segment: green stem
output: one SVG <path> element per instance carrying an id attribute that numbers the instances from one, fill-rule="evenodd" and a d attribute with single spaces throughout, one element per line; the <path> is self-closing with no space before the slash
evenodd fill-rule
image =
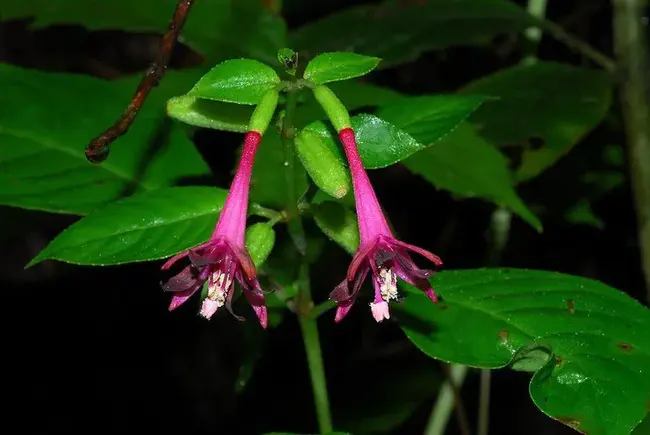
<path id="1" fill-rule="evenodd" d="M 305 316 L 300 316 L 299 320 L 306 352 L 308 365 L 310 373 L 312 386 L 319 429 L 322 434 L 330 433 L 333 429 L 329 404 L 327 388 L 320 343 L 316 320 Z"/>
<path id="2" fill-rule="evenodd" d="M 528 13 L 535 17 L 542 18 L 545 16 L 546 9 L 547 5 L 547 0 L 529 0 L 527 8 Z M 532 27 L 527 29 L 524 33 L 527 39 L 532 42 L 537 43 L 541 40 L 542 32 L 539 27 Z"/>
<path id="3" fill-rule="evenodd" d="M 275 210 L 264 207 L 254 203 L 249 205 L 248 214 L 261 217 L 274 221 L 278 221 L 283 218 L 282 213 Z"/>
<path id="4" fill-rule="evenodd" d="M 301 266 L 298 284 L 300 289 L 297 302 L 299 321 L 303 337 L 314 397 L 317 418 L 320 432 L 325 435 L 333 430 L 323 361 L 318 329 L 316 320 L 311 314 L 313 307 L 313 303 L 311 295 L 308 263 L 304 260 Z"/>
<path id="5" fill-rule="evenodd" d="M 497 208 L 492 213 L 490 225 L 490 248 L 488 253 L 488 257 L 486 262 L 489 267 L 497 267 L 501 262 L 504 251 L 509 239 L 512 216 L 512 214 L 509 210 L 502 208 Z"/>
<path id="6" fill-rule="evenodd" d="M 491 370 L 487 369 L 482 369 L 480 373 L 479 407 L 478 414 L 478 424 L 477 435 L 488 435 L 489 429 L 490 391 L 491 393 Z"/>
<path id="7" fill-rule="evenodd" d="M 295 175 L 296 157 L 294 140 L 295 134 L 294 120 L 297 104 L 297 89 L 291 89 L 286 93 L 287 99 L 285 113 L 282 123 L 282 130 L 281 134 L 284 146 L 285 170 L 285 175 L 287 194 L 287 223 L 289 234 L 298 250 L 303 256 L 306 252 L 306 240 L 299 209 Z"/>
<path id="8" fill-rule="evenodd" d="M 452 411 L 456 406 L 457 412 L 460 408 L 456 405 L 459 400 L 459 387 L 463 382 L 468 370 L 467 366 L 457 365 L 451 365 L 449 371 L 449 375 L 439 391 L 428 423 L 424 431 L 424 435 L 443 435 L 447 426 Z M 469 435 L 469 429 L 465 418 L 459 415 L 459 426 L 463 435 Z"/>
<path id="9" fill-rule="evenodd" d="M 614 43 L 618 61 L 620 65 L 622 82 L 620 89 L 620 98 L 627 139 L 628 158 L 637 215 L 637 224 L 643 272 L 645 277 L 648 302 L 650 303 L 650 79 L 648 75 L 650 70 L 650 58 L 648 51 L 647 30 L 643 20 L 647 2 L 643 0 L 614 0 Z"/>
<path id="10" fill-rule="evenodd" d="M 320 341 L 316 320 L 311 314 L 313 303 L 311 293 L 308 262 L 304 255 L 306 251 L 306 242 L 304 230 L 298 204 L 295 176 L 296 172 L 295 167 L 296 160 L 294 146 L 295 128 L 293 123 L 297 102 L 297 90 L 292 89 L 287 92 L 287 101 L 285 114 L 282 124 L 282 130 L 281 134 L 284 145 L 284 149 L 287 198 L 287 224 L 289 233 L 297 248 L 303 255 L 300 266 L 298 285 L 299 290 L 296 300 L 296 309 L 303 338 L 312 386 L 319 429 L 321 433 L 328 433 L 333 431 L 327 388 Z"/>
<path id="11" fill-rule="evenodd" d="M 335 302 L 331 300 L 327 300 L 327 301 L 321 303 L 313 307 L 313 308 L 310 312 L 310 316 L 312 319 L 316 319 L 325 313 L 336 307 L 336 302 Z"/>
<path id="12" fill-rule="evenodd" d="M 537 61 L 536 51 L 542 36 L 542 31 L 540 27 L 535 26 L 525 30 L 524 34 L 531 44 L 530 53 L 523 61 L 524 64 L 531 64 Z M 535 17 L 542 18 L 545 16 L 547 4 L 547 0 L 529 0 L 527 8 L 528 13 Z"/>

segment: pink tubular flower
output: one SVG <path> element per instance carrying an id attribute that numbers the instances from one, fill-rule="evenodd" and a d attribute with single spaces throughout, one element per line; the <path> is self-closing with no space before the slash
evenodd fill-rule
<path id="1" fill-rule="evenodd" d="M 208 293 L 202 304 L 200 315 L 208 319 L 223 305 L 233 314 L 231 304 L 234 291 L 234 279 L 239 282 L 248 301 L 253 308 L 262 326 L 267 327 L 267 313 L 264 297 L 257 278 L 255 267 L 245 247 L 245 235 L 249 188 L 255 154 L 262 137 L 258 131 L 249 131 L 245 137 L 241 159 L 215 229 L 207 242 L 171 258 L 162 266 L 162 270 L 167 270 L 177 261 L 187 256 L 192 263 L 162 285 L 163 289 L 174 293 L 169 309 L 173 310 L 183 303 L 208 281 Z M 244 319 L 235 315 L 240 320 Z"/>
<path id="2" fill-rule="evenodd" d="M 390 318 L 388 302 L 398 299 L 397 277 L 422 290 L 434 304 L 438 299 L 427 278 L 434 274 L 432 270 L 420 270 L 407 253 L 414 252 L 424 257 L 436 266 L 441 266 L 442 262 L 439 257 L 423 249 L 400 241 L 394 238 L 389 228 L 359 155 L 354 132 L 351 128 L 344 128 L 339 131 L 339 136 L 344 148 L 352 176 L 360 236 L 360 245 L 349 266 L 346 279 L 330 294 L 330 298 L 338 303 L 335 322 L 341 321 L 351 308 L 368 273 L 372 271 L 372 280 L 374 288 L 374 298 L 370 306 L 374 319 L 378 322 Z"/>

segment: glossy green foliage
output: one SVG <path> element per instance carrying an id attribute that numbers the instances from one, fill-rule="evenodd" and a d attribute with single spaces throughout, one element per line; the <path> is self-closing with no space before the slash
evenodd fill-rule
<path id="1" fill-rule="evenodd" d="M 267 92 L 279 87 L 277 48 L 289 46 L 306 53 L 305 79 L 317 84 L 327 83 L 347 109 L 378 108 L 374 113 L 352 117 L 364 163 L 371 170 L 400 162 L 413 173 L 458 196 L 484 198 L 512 211 L 539 230 L 542 225 L 514 191 L 515 182 L 531 179 L 555 163 L 600 122 L 611 107 L 612 80 L 598 71 L 545 62 L 510 68 L 472 82 L 457 95 L 406 97 L 389 89 L 351 79 L 371 72 L 383 57 L 382 67 L 408 62 L 426 52 L 456 45 L 488 45 L 498 34 L 519 32 L 537 22 L 512 0 L 467 0 L 391 1 L 348 8 L 294 31 L 288 44 L 284 20 L 259 0 L 198 0 L 179 40 L 197 52 L 209 66 L 227 58 L 197 81 L 205 71 L 170 72 L 156 88 L 128 134 L 119 139 L 104 165 L 90 165 L 82 153 L 89 140 L 110 125 L 128 102 L 140 77 L 108 82 L 81 76 L 37 72 L 0 64 L 0 205 L 86 215 L 52 241 L 30 264 L 50 259 L 85 265 L 112 265 L 165 258 L 208 240 L 226 196 L 224 189 L 201 187 L 169 187 L 210 173 L 179 124 L 164 120 L 164 101 L 169 117 L 193 126 L 238 132 L 247 131 L 253 109 Z M 507 269 L 441 272 L 431 280 L 443 299 L 435 306 L 413 288 L 405 288 L 405 304 L 395 305 L 394 318 L 417 347 L 428 355 L 445 361 L 487 368 L 507 367 L 532 372 L 530 397 L 547 414 L 587 434 L 628 435 L 646 415 L 650 401 L 650 319 L 649 311 L 619 292 L 595 281 L 553 273 Z M 312 198 L 304 167 L 295 165 L 296 194 L 323 234 L 305 236 L 306 263 L 316 263 L 327 237 L 352 254 L 360 243 L 349 174 L 335 133 L 326 121 L 326 113 L 306 91 L 298 105 L 296 151 L 315 185 L 332 197 Z M 2 2 L 1 19 L 33 18 L 32 28 L 73 24 L 90 29 L 161 33 L 167 26 L 177 0 L 35 0 Z M 386 375 L 392 383 L 374 383 L 377 389 L 357 390 L 339 399 L 351 412 L 335 414 L 336 427 L 356 433 L 381 433 L 398 427 L 425 399 L 429 400 L 440 379 L 410 366 L 406 372 Z M 279 323 L 298 290 L 297 264 L 304 259 L 287 239 L 277 241 L 273 226 L 266 222 L 251 224 L 246 233 L 246 245 L 268 288 L 282 287 L 268 297 L 271 326 Z M 269 207 L 288 209 L 285 168 L 290 159 L 274 126 L 267 130 L 254 167 L 251 199 Z M 255 337 L 246 336 L 248 349 L 237 382 L 241 390 L 251 376 L 264 338 L 258 327 Z M 587 201 L 577 201 L 569 220 L 597 224 Z M 499 148 L 524 149 L 514 178 Z M 621 173 L 600 173 L 591 175 L 610 187 L 621 183 Z M 265 128 L 276 112 L 269 108 L 257 124 Z M 337 115 L 337 126 L 348 119 Z"/>
<path id="2" fill-rule="evenodd" d="M 405 304 L 396 306 L 395 317 L 413 343 L 428 355 L 444 361 L 476 367 L 495 368 L 510 366 L 515 369 L 535 372 L 530 384 L 530 394 L 537 406 L 548 415 L 589 434 L 602 435 L 627 435 L 646 416 L 650 391 L 650 311 L 626 295 L 597 281 L 552 272 L 512 269 L 479 269 L 442 272 L 430 281 L 443 300 L 434 305 L 418 290 L 407 287 Z"/>
<path id="3" fill-rule="evenodd" d="M 499 98 L 486 104 L 473 115 L 472 121 L 481 127 L 481 136 L 500 147 L 523 147 L 522 162 L 516 173 L 519 179 L 524 180 L 534 177 L 553 164 L 566 153 L 585 135 L 601 122 L 611 106 L 613 80 L 604 72 L 551 62 L 538 62 L 529 66 L 518 66 L 500 71 L 471 83 L 462 90 L 469 94 L 481 93 Z"/>
<path id="4" fill-rule="evenodd" d="M 258 61 L 250 59 L 231 59 L 218 64 L 200 79 L 187 95 L 192 97 L 225 102 L 243 104 L 258 104 L 266 93 L 271 90 L 280 82 L 280 78 L 272 68 Z"/>
<path id="5" fill-rule="evenodd" d="M 649 435 L 650 433 L 650 414 L 648 414 L 644 420 L 638 425 L 632 433 L 632 435 Z"/>
<path id="6" fill-rule="evenodd" d="M 207 241 L 215 225 L 227 192 L 222 189 L 203 187 L 177 187 L 157 190 L 137 195 L 115 202 L 80 220 L 58 235 L 30 264 L 34 264 L 47 259 L 54 259 L 76 264 L 89 265 L 112 265 L 164 258 Z"/>
<path id="7" fill-rule="evenodd" d="M 378 5 L 372 4 L 350 7 L 298 29 L 291 34 L 291 43 L 295 48 L 313 53 L 341 50 L 348 50 L 383 58 L 382 65 L 392 65 L 413 60 L 424 52 L 456 45 L 486 45 L 498 34 L 524 30 L 536 21 L 523 10 L 513 3 L 505 0 L 430 0 L 426 2 L 401 2 L 389 0 Z"/>
<path id="8" fill-rule="evenodd" d="M 405 98 L 380 107 L 378 111 L 377 116 L 399 127 L 424 144 L 433 144 L 454 130 L 460 122 L 466 119 L 484 103 L 489 103 L 489 98 L 479 94 L 473 95 L 436 95 Z"/>
<path id="9" fill-rule="evenodd" d="M 165 119 L 162 107 L 166 99 L 191 85 L 199 75 L 196 71 L 170 73 L 143 108 L 128 134 L 118 140 L 107 162 L 101 165 L 90 165 L 82 152 L 88 142 L 112 123 L 130 99 L 139 78 L 132 78 L 110 82 L 84 76 L 41 72 L 0 64 L 0 81 L 4 90 L 0 94 L 0 204 L 61 213 L 85 214 L 134 191 L 150 190 L 174 184 L 185 179 L 209 174 L 209 169 L 183 131 Z"/>
<path id="10" fill-rule="evenodd" d="M 349 52 L 330 52 L 320 54 L 310 61 L 307 66 L 304 73 L 304 78 L 314 83 L 319 84 L 350 79 L 365 75 L 374 69 L 379 63 L 381 59 Z"/>
<path id="11" fill-rule="evenodd" d="M 352 127 L 355 133 L 359 150 L 365 167 L 371 169 L 381 168 L 392 165 L 426 147 L 426 145 L 418 142 L 405 132 L 392 124 L 373 115 L 361 114 L 352 118 Z M 338 137 L 329 126 L 321 122 L 314 122 L 304 129 L 320 137 L 322 142 L 336 152 L 343 162 L 343 153 L 338 144 Z"/>

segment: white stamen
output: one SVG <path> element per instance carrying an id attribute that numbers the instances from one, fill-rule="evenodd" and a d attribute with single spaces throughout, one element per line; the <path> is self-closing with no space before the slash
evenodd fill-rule
<path id="1" fill-rule="evenodd" d="M 217 303 L 217 307 L 222 307 L 225 303 L 227 294 L 232 284 L 232 278 L 228 275 L 220 271 L 215 271 L 212 275 L 208 285 L 208 291 L 207 298 Z"/>
<path id="2" fill-rule="evenodd" d="M 389 302 L 390 300 L 397 299 L 398 295 L 396 283 L 397 276 L 395 275 L 391 269 L 386 269 L 382 268 L 379 273 L 378 282 L 380 285 L 380 290 L 381 296 L 384 301 Z"/>

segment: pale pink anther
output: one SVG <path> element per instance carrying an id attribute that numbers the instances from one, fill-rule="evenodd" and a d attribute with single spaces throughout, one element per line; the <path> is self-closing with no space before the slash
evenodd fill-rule
<path id="1" fill-rule="evenodd" d="M 372 314 L 376 322 L 380 322 L 390 319 L 390 314 L 389 310 L 388 303 L 383 301 L 376 303 L 371 303 L 370 305 Z"/>

